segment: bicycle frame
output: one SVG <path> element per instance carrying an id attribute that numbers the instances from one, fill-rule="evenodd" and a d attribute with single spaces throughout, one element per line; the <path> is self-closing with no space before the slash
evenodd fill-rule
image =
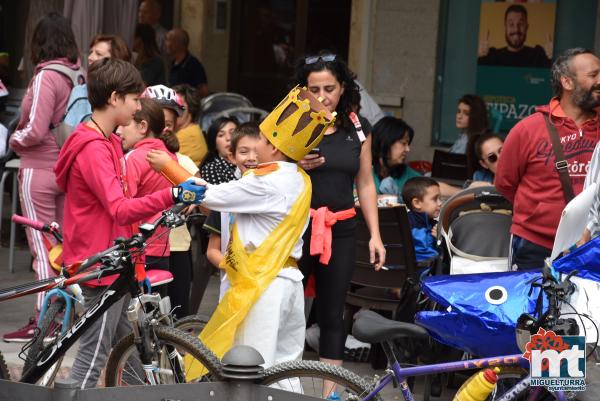
<path id="1" fill-rule="evenodd" d="M 133 267 L 129 261 L 124 267 L 113 270 L 115 274 L 120 273 L 118 277 L 94 303 L 91 307 L 86 310 L 76 322 L 52 344 L 44 349 L 38 356 L 34 366 L 24 373 L 20 381 L 26 383 L 36 383 L 51 366 L 78 340 L 82 333 L 86 330 L 110 308 L 115 303 L 129 292 L 134 298 L 142 293 L 135 279 Z M 64 286 L 78 282 L 89 281 L 89 276 L 99 276 L 98 272 L 80 274 L 64 281 Z"/>
<path id="2" fill-rule="evenodd" d="M 519 366 L 529 369 L 529 362 L 519 354 L 459 361 L 404 368 L 402 368 L 393 351 L 393 345 L 388 342 L 383 342 L 382 346 L 388 360 L 391 364 L 390 369 L 371 392 L 361 400 L 368 401 L 372 399 L 386 386 L 394 379 L 399 383 L 401 393 L 405 401 L 414 401 L 414 397 L 408 385 L 407 378 L 415 376 L 454 372 L 464 370 L 491 368 L 499 366 Z M 516 396 L 529 387 L 530 379 L 531 378 L 527 377 L 508 390 L 498 401 L 507 401 L 514 400 Z M 565 394 L 561 391 L 553 393 L 558 401 L 566 401 Z M 529 399 L 533 401 L 538 394 L 535 391 Z"/>

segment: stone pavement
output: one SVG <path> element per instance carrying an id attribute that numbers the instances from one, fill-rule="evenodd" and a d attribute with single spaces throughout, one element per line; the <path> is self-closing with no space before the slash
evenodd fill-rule
<path id="1" fill-rule="evenodd" d="M 33 315 L 33 308 L 35 300 L 35 295 L 30 295 L 25 297 L 11 300 L 0 303 L 0 335 L 18 328 L 25 324 L 29 317 Z M 15 274 L 8 273 L 8 250 L 0 247 L 0 289 L 36 280 L 35 275 L 30 269 L 30 257 L 28 249 L 17 249 L 16 254 Z M 23 363 L 19 356 L 23 343 L 5 343 L 0 340 L 0 351 L 4 357 L 9 367 L 12 379 L 17 380 L 20 374 Z M 218 298 L 218 277 L 213 276 L 200 306 L 199 313 L 210 315 L 216 306 Z M 370 364 L 347 362 L 344 366 L 362 377 L 371 377 L 375 374 L 382 375 L 383 371 L 376 371 L 372 369 Z M 77 344 L 68 351 L 62 364 L 61 375 L 66 376 L 76 354 Z M 398 400 L 402 399 L 398 390 L 389 385 L 382 394 L 385 400 Z M 443 401 L 452 399 L 450 394 L 453 390 L 445 390 L 442 398 L 433 399 Z M 305 354 L 305 359 L 316 359 L 316 354 L 308 350 Z M 421 400 L 422 396 L 419 392 L 421 380 L 417 380 L 416 399 Z"/>

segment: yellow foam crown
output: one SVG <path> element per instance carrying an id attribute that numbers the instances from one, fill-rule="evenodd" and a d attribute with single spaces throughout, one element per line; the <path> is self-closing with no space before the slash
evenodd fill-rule
<path id="1" fill-rule="evenodd" d="M 325 106 L 306 89 L 296 86 L 289 93 L 265 119 L 260 125 L 260 130 L 275 147 L 287 156 L 296 161 L 300 160 L 309 153 L 311 149 L 319 144 L 326 130 L 335 123 L 335 114 L 328 111 Z"/>

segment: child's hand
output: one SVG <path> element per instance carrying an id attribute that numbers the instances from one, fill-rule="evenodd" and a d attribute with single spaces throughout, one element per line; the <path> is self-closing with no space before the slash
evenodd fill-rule
<path id="1" fill-rule="evenodd" d="M 189 178 L 191 179 L 189 180 L 193 180 L 196 185 L 202 186 L 206 186 L 209 184 L 205 180 L 199 177 L 193 176 Z"/>
<path id="2" fill-rule="evenodd" d="M 172 188 L 172 194 L 175 202 L 187 204 L 200 204 L 204 198 L 204 194 L 206 190 L 206 183 L 202 180 L 198 178 L 193 177 L 175 187 Z M 202 181 L 204 184 L 203 186 Z"/>
<path id="3" fill-rule="evenodd" d="M 436 238 L 437 238 L 437 232 L 438 224 L 434 225 L 431 232 L 433 237 Z"/>
<path id="4" fill-rule="evenodd" d="M 579 247 L 583 245 L 591 240 L 591 232 L 586 228 L 583 233 L 581 238 L 580 239 L 576 244 L 577 247 Z"/>
<path id="5" fill-rule="evenodd" d="M 172 160 L 168 153 L 161 150 L 152 149 L 147 153 L 146 159 L 155 171 L 160 172 L 163 168 L 166 163 Z"/>

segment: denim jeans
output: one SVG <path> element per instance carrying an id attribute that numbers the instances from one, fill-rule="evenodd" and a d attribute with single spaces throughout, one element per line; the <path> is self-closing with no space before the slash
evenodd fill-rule
<path id="1" fill-rule="evenodd" d="M 523 238 L 513 235 L 512 248 L 512 258 L 511 265 L 516 266 L 517 270 L 526 270 L 540 268 L 544 267 L 544 259 L 551 255 L 551 250 L 531 242 Z"/>

